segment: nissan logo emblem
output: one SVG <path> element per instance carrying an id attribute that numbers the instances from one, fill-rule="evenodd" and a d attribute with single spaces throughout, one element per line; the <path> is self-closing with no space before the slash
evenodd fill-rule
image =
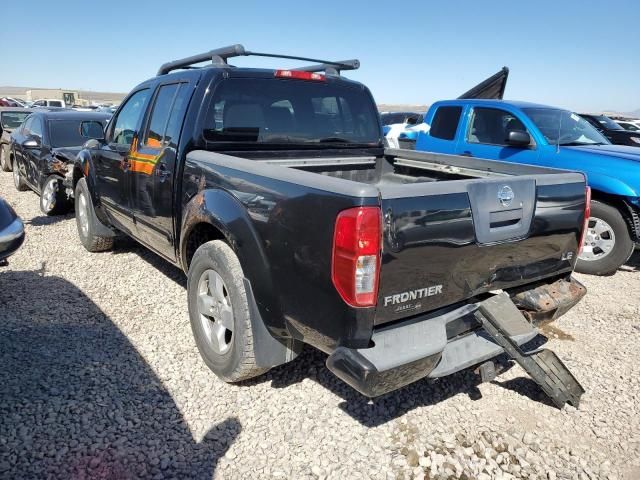
<path id="1" fill-rule="evenodd" d="M 498 199 L 500 203 L 503 207 L 509 207 L 514 199 L 515 195 L 511 187 L 505 185 L 499 188 L 498 195 Z"/>

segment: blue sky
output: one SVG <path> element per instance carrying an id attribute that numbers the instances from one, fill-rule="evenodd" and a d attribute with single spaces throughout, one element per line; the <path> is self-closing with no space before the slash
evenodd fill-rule
<path id="1" fill-rule="evenodd" d="M 332 59 L 359 58 L 363 67 L 347 75 L 368 85 L 379 103 L 426 103 L 457 96 L 506 64 L 511 71 L 506 97 L 555 105 L 577 110 L 631 110 L 640 109 L 640 8 L 635 1 L 608 2 L 587 0 L 487 1 L 384 1 L 214 1 L 103 1 L 9 1 L 3 8 L 0 30 L 0 85 L 64 88 L 125 92 L 152 75 L 163 62 L 233 43 L 243 43 L 248 49 Z M 238 59 L 237 65 L 287 67 L 295 64 L 281 60 Z"/>

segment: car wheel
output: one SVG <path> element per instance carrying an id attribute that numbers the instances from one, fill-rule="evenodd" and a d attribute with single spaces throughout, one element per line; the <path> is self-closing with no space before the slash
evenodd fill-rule
<path id="1" fill-rule="evenodd" d="M 79 237 L 82 244 L 88 252 L 99 252 L 111 249 L 113 245 L 113 237 L 100 236 L 95 233 L 94 228 L 94 220 L 97 221 L 89 190 L 85 179 L 81 177 L 76 186 L 74 199 L 76 222 Z"/>
<path id="2" fill-rule="evenodd" d="M 583 247 L 576 266 L 576 272 L 598 275 L 608 275 L 612 274 L 629 259 L 634 250 L 635 243 L 632 239 L 626 222 L 619 210 L 612 206 L 596 200 L 591 201 L 591 215 L 589 219 Z"/>
<path id="3" fill-rule="evenodd" d="M 67 213 L 69 210 L 71 205 L 64 186 L 62 178 L 56 175 L 51 175 L 46 180 L 43 186 L 40 198 L 40 208 L 43 213 L 47 215 L 57 215 Z"/>
<path id="4" fill-rule="evenodd" d="M 207 366 L 218 376 L 226 382 L 237 382 L 257 376 L 269 370 L 256 365 L 253 346 L 253 334 L 249 306 L 243 280 L 244 276 L 239 260 L 228 244 L 218 240 L 205 243 L 196 250 L 189 268 L 187 289 L 189 313 L 192 330 L 198 349 Z"/>
<path id="5" fill-rule="evenodd" d="M 27 191 L 28 187 L 25 181 L 20 173 L 19 167 L 16 159 L 14 158 L 12 165 L 13 173 L 14 184 L 15 188 L 19 191 Z"/>
<path id="6" fill-rule="evenodd" d="M 0 166 L 1 170 L 5 172 L 9 172 L 12 170 L 8 157 L 8 145 L 2 145 L 0 148 Z"/>

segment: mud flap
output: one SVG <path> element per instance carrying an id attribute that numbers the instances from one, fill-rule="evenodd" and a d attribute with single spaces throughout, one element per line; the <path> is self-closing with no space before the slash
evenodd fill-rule
<path id="1" fill-rule="evenodd" d="M 509 356 L 515 360 L 532 378 L 552 400 L 557 407 L 562 408 L 566 402 L 577 408 L 584 390 L 567 368 L 554 352 L 546 349 L 541 349 L 526 353 L 509 337 L 521 334 L 533 328 L 512 302 L 507 294 L 503 293 L 486 300 L 479 304 L 479 308 L 474 314 L 485 330 L 497 344 L 501 346 Z"/>

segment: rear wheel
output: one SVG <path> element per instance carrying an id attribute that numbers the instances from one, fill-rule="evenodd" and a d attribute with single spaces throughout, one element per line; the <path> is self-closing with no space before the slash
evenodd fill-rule
<path id="1" fill-rule="evenodd" d="M 253 344 L 253 333 L 248 302 L 243 280 L 244 276 L 238 258 L 230 247 L 222 241 L 216 240 L 201 245 L 195 252 L 188 271 L 188 303 L 191 326 L 198 349 L 207 366 L 218 376 L 226 382 L 236 382 L 257 376 L 269 370 L 256 366 Z"/>
<path id="2" fill-rule="evenodd" d="M 77 228 L 80 240 L 87 251 L 92 252 L 96 252 L 105 251 L 111 249 L 113 245 L 113 237 L 106 237 L 97 235 L 94 230 L 94 223 L 95 214 L 90 194 L 84 178 L 81 178 L 78 182 L 75 191 L 75 211 Z"/>
<path id="3" fill-rule="evenodd" d="M 47 215 L 57 215 L 66 213 L 70 210 L 71 203 L 66 193 L 62 178 L 56 175 L 51 175 L 46 180 L 43 186 L 40 198 L 40 208 L 43 213 Z"/>
<path id="4" fill-rule="evenodd" d="M 0 146 L 0 167 L 2 171 L 9 172 L 12 170 L 11 165 L 9 159 L 8 149 L 8 145 L 4 145 Z"/>
<path id="5" fill-rule="evenodd" d="M 579 257 L 576 266 L 576 272 L 598 275 L 608 275 L 612 274 L 629 259 L 635 247 L 626 222 L 619 210 L 612 206 L 597 200 L 591 200 L 591 215 L 589 219 L 582 252 Z"/>
<path id="6" fill-rule="evenodd" d="M 19 191 L 27 191 L 28 187 L 25 181 L 22 177 L 20 173 L 18 164 L 16 159 L 14 157 L 12 165 L 14 184 L 15 188 Z"/>

